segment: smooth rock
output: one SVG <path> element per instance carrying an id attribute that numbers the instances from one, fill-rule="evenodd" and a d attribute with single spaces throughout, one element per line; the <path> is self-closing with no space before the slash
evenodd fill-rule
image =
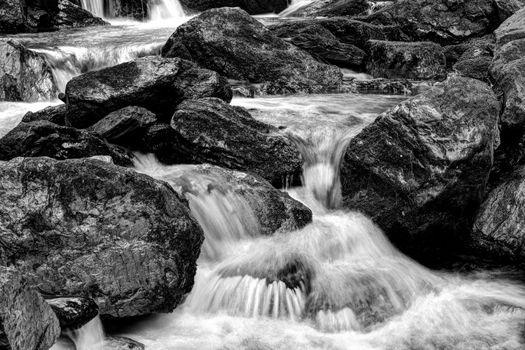
<path id="1" fill-rule="evenodd" d="M 8 162 L 0 162 L 0 213 L 0 238 L 5 244 L 0 256 L 0 261 L 8 261 L 28 276 L 28 280 L 47 296 L 77 295 L 93 299 L 99 306 L 101 315 L 107 317 L 128 317 L 160 312 L 171 312 L 192 288 L 197 259 L 203 239 L 203 232 L 191 215 L 186 204 L 168 184 L 100 160 L 89 159 L 57 161 L 50 158 L 18 158 Z"/>
<path id="2" fill-rule="evenodd" d="M 12 268 L 0 266 L 0 349 L 11 350 L 26 350 L 30 349 L 39 350 L 47 350 L 54 344 L 60 333 L 60 329 L 58 319 L 39 293 L 31 285 L 19 272 Z M 0 258 L 2 254 L 0 250 Z"/>
<path id="3" fill-rule="evenodd" d="M 47 121 L 37 121 L 28 123 L 23 122 L 5 135 L 0 141 L 0 160 L 10 160 L 17 157 L 35 157 L 46 156 L 61 160 L 75 158 L 83 158 L 102 155 L 110 156 L 115 164 L 126 166 L 132 165 L 132 155 L 126 151 L 114 145 L 109 144 L 97 135 L 86 131 L 64 126 L 60 126 Z"/>
<path id="4" fill-rule="evenodd" d="M 254 83 L 259 83 L 263 85 L 262 89 L 268 94 L 303 93 L 316 93 L 330 91 L 336 91 L 342 83 L 342 74 L 338 68 L 317 62 L 311 55 L 289 43 L 277 37 L 262 24 L 245 12 L 237 8 L 220 8 L 206 11 L 177 28 L 162 49 L 162 57 L 179 57 L 194 61 L 203 67 L 214 70 L 231 79 L 244 80 Z"/>
<path id="5" fill-rule="evenodd" d="M 194 163 L 209 163 L 231 169 L 253 173 L 262 177 L 277 187 L 285 186 L 288 177 L 300 175 L 302 163 L 301 157 L 297 150 L 276 128 L 256 120 L 244 109 L 240 107 L 233 107 L 218 99 L 208 98 L 209 99 L 191 100 L 183 102 L 173 116 L 171 126 L 191 147 L 188 157 L 192 159 Z"/>
<path id="6" fill-rule="evenodd" d="M 9 41 L 0 41 L 0 101 L 22 101 L 29 102 L 50 100 L 56 97 L 58 93 L 58 89 L 54 80 L 51 69 L 44 57 L 28 49 L 16 41 L 7 40 Z"/>
<path id="7" fill-rule="evenodd" d="M 60 298 L 48 299 L 47 302 L 58 317 L 62 331 L 77 329 L 82 327 L 94 318 L 98 316 L 99 312 L 98 306 L 92 299 L 80 297 L 62 297 Z"/>
<path id="8" fill-rule="evenodd" d="M 66 87 L 67 121 L 72 126 L 82 128 L 91 126 L 108 114 L 116 110 L 129 106 L 137 106 L 146 108 L 161 118 L 165 117 L 168 122 L 178 104 L 184 100 L 206 97 L 217 97 L 229 102 L 233 96 L 227 81 L 217 73 L 200 67 L 191 62 L 177 58 L 164 58 L 149 56 L 96 71 L 89 72 L 74 78 L 68 82 Z"/>
<path id="9" fill-rule="evenodd" d="M 428 90 L 382 114 L 351 141 L 344 158 L 341 178 L 344 203 L 347 207 L 359 210 L 370 216 L 400 248 L 418 258 L 427 259 L 451 253 L 465 242 L 477 208 L 482 199 L 493 160 L 493 150 L 499 142 L 498 124 L 499 104 L 490 86 L 478 80 L 460 77 L 451 77 L 444 82 L 435 85 Z"/>

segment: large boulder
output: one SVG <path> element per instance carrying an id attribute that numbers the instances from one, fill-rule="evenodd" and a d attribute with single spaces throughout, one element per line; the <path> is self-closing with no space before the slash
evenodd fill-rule
<path id="1" fill-rule="evenodd" d="M 15 33 L 19 32 L 24 31 L 25 27 L 25 23 L 24 10 L 22 4 L 19 0 L 0 0 L 0 33 Z"/>
<path id="2" fill-rule="evenodd" d="M 502 22 L 513 15 L 521 9 L 525 7 L 525 0 L 495 0 L 496 5 L 498 9 L 498 12 L 501 23 Z"/>
<path id="3" fill-rule="evenodd" d="M 285 186 L 287 178 L 300 175 L 302 163 L 301 157 L 298 152 L 276 128 L 256 120 L 243 108 L 230 106 L 219 99 L 209 99 L 191 100 L 183 102 L 173 116 L 171 126 L 190 146 L 188 158 L 200 163 L 209 163 L 231 169 L 249 172 L 257 174 L 278 187 Z"/>
<path id="4" fill-rule="evenodd" d="M 312 17 L 320 16 L 327 17 L 352 16 L 358 15 L 366 12 L 370 7 L 368 0 L 317 0 L 310 3 L 303 7 L 299 8 L 295 11 L 287 11 L 285 15 L 295 17 L 299 16 Z"/>
<path id="5" fill-rule="evenodd" d="M 473 242 L 474 248 L 479 249 L 496 257 L 507 260 L 512 260 L 523 263 L 525 260 L 525 232 L 523 228 L 525 225 L 525 167 L 521 167 L 514 172 L 504 181 L 491 191 L 487 198 L 482 205 L 473 227 Z"/>
<path id="6" fill-rule="evenodd" d="M 414 40 L 423 41 L 432 41 L 442 44 L 451 44 L 463 41 L 469 38 L 491 33 L 499 24 L 498 10 L 493 0 L 459 0 L 455 1 L 443 0 L 400 0 L 362 19 L 371 23 L 398 26 Z"/>
<path id="7" fill-rule="evenodd" d="M 187 8 L 192 10 L 199 11 L 199 12 L 215 8 L 226 7 L 239 7 L 250 14 L 280 13 L 282 11 L 288 6 L 289 2 L 288 0 L 180 0 L 181 4 Z"/>
<path id="8" fill-rule="evenodd" d="M 392 79 L 401 78 L 419 80 L 436 80 L 440 81 L 445 79 L 447 75 L 446 68 L 446 60 L 443 49 L 440 45 L 430 42 L 393 42 L 387 41 L 371 40 L 368 44 L 367 72 L 375 77 Z"/>
<path id="9" fill-rule="evenodd" d="M 327 29 L 321 25 L 314 22 L 310 25 L 298 26 L 282 26 L 273 28 L 274 33 L 281 38 L 289 41 L 296 46 L 306 51 L 319 61 L 330 63 L 341 67 L 362 68 L 366 54 L 364 51 L 353 45 L 342 42 Z"/>
<path id="10" fill-rule="evenodd" d="M 463 43 L 449 46 L 445 48 L 445 55 L 447 59 L 447 66 L 460 75 L 477 79 L 488 82 L 490 81 L 490 68 L 493 59 L 495 44 L 495 36 L 491 34 L 481 38 L 474 38 Z"/>
<path id="11" fill-rule="evenodd" d="M 11 350 L 47 350 L 54 344 L 60 334 L 60 329 L 58 320 L 52 310 L 47 304 L 42 297 L 21 274 L 14 269 L 3 266 L 0 266 L 0 349 Z M 2 248 L 0 248 L 0 262 L 2 262 L 3 255 Z"/>
<path id="12" fill-rule="evenodd" d="M 59 105 L 47 107 L 41 110 L 34 112 L 28 112 L 22 117 L 22 122 L 47 121 L 59 125 L 65 125 L 66 107 L 65 103 Z"/>
<path id="13" fill-rule="evenodd" d="M 449 254 L 466 240 L 476 210 L 483 197 L 487 180 L 493 161 L 493 150 L 498 142 L 499 103 L 494 93 L 488 85 L 478 80 L 460 77 L 451 77 L 444 82 L 437 84 L 425 92 L 405 102 L 382 114 L 351 141 L 344 157 L 341 179 L 344 202 L 347 207 L 363 211 L 382 227 L 392 240 L 401 248 L 422 259 L 436 257 L 429 253 L 441 251 Z"/>
<path id="14" fill-rule="evenodd" d="M 304 92 L 312 93 L 337 90 L 342 82 L 342 75 L 338 68 L 317 62 L 312 56 L 276 36 L 263 25 L 244 11 L 236 8 L 220 8 L 206 11 L 179 27 L 169 39 L 162 49 L 162 57 L 179 57 L 197 62 L 203 67 L 214 70 L 231 79 L 241 80 L 263 84 L 261 90 L 269 94 L 292 93 Z"/>
<path id="15" fill-rule="evenodd" d="M 172 311 L 192 288 L 196 265 L 203 239 L 203 232 L 191 215 L 186 204 L 169 185 L 134 171 L 95 159 L 72 160 L 59 161 L 43 157 L 39 158 L 18 158 L 8 162 L 0 162 L 0 213 L 0 238 L 3 243 L 0 260 L 8 262 L 27 275 L 29 280 L 43 293 L 49 296 L 75 295 L 91 298 L 99 305 L 101 315 L 108 317 L 125 317 Z"/>
<path id="16" fill-rule="evenodd" d="M 7 40 L 9 41 L 0 41 L 0 101 L 4 100 L 11 101 L 24 101 L 29 102 L 50 100 L 56 97 L 58 93 L 58 89 L 52 73 L 51 68 L 43 56 L 26 48 L 21 44 L 15 41 Z"/>
<path id="17" fill-rule="evenodd" d="M 101 25 L 107 25 L 108 23 L 98 17 L 94 16 L 89 12 L 76 5 L 68 0 L 58 0 L 58 11 L 52 14 L 50 22 L 56 28 L 81 27 Z"/>
<path id="18" fill-rule="evenodd" d="M 91 126 L 110 113 L 127 106 L 137 106 L 146 108 L 161 118 L 163 117 L 168 121 L 178 104 L 184 100 L 206 97 L 217 97 L 229 102 L 232 96 L 231 90 L 227 81 L 217 73 L 206 69 L 202 69 L 193 63 L 179 58 L 163 58 L 151 56 L 141 58 L 111 67 L 87 73 L 74 78 L 67 83 L 65 94 L 66 95 L 67 113 L 66 122 L 73 126 L 82 128 Z"/>
<path id="19" fill-rule="evenodd" d="M 82 158 L 96 156 L 110 156 L 115 164 L 126 166 L 132 165 L 132 155 L 126 151 L 116 146 L 107 143 L 101 137 L 86 131 L 64 126 L 60 126 L 47 121 L 37 121 L 28 123 L 23 122 L 5 135 L 0 141 L 0 160 L 10 160 L 17 157 L 33 157 L 46 156 L 61 160 L 75 158 Z"/>

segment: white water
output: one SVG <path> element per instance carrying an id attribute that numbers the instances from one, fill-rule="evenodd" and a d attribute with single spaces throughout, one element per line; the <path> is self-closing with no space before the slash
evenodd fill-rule
<path id="1" fill-rule="evenodd" d="M 284 10 L 279 14 L 279 16 L 284 17 L 288 17 L 292 16 L 298 11 L 302 9 L 316 1 L 317 0 L 292 0 L 291 4 Z"/>
<path id="2" fill-rule="evenodd" d="M 46 108 L 46 107 L 61 104 L 62 102 L 58 100 L 53 101 L 28 103 L 24 102 L 0 102 L 0 138 L 2 137 L 17 125 L 21 120 L 24 115 L 28 112 L 34 112 Z"/>
<path id="3" fill-rule="evenodd" d="M 156 21 L 177 18 L 182 18 L 186 17 L 186 15 L 182 7 L 182 6 L 178 0 L 160 0 L 155 4 L 150 7 L 150 21 Z"/>
<path id="4" fill-rule="evenodd" d="M 104 0 L 81 0 L 81 7 L 86 10 L 90 12 L 95 16 L 103 18 L 104 16 Z"/>

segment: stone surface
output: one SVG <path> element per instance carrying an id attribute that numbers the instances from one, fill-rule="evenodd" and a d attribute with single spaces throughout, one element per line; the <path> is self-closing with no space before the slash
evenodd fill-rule
<path id="1" fill-rule="evenodd" d="M 25 20 L 24 16 L 23 7 L 20 0 L 0 0 L 0 33 L 15 33 L 20 32 L 25 30 Z"/>
<path id="2" fill-rule="evenodd" d="M 190 9 L 200 12 L 214 8 L 227 7 L 239 7 L 250 14 L 280 13 L 282 11 L 288 6 L 289 0 L 180 0 L 181 4 Z"/>
<path id="3" fill-rule="evenodd" d="M 371 40 L 368 44 L 368 57 L 366 67 L 368 73 L 377 78 L 427 80 L 436 80 L 440 81 L 445 79 L 447 74 L 446 69 L 446 60 L 443 49 L 440 45 L 430 42 L 393 42 L 387 41 Z"/>
<path id="4" fill-rule="evenodd" d="M 473 227 L 473 244 L 476 249 L 480 249 L 499 258 L 523 263 L 525 256 L 525 232 L 523 228 L 525 224 L 525 167 L 521 167 L 514 172 L 504 181 L 492 191 L 482 205 Z"/>
<path id="5" fill-rule="evenodd" d="M 105 338 L 104 345 L 104 349 L 115 350 L 144 350 L 145 346 L 141 343 L 127 337 L 114 336 L 110 336 Z"/>
<path id="6" fill-rule="evenodd" d="M 93 159 L 58 161 L 44 157 L 40 158 L 18 158 L 8 162 L 0 162 L 0 195 L 1 199 L 0 236 L 5 248 L 0 253 L 0 261 L 8 261 L 27 275 L 29 280 L 43 293 L 49 296 L 75 295 L 92 298 L 99 306 L 101 315 L 108 317 L 125 317 L 172 311 L 192 288 L 197 259 L 203 239 L 203 232 L 190 214 L 186 204 L 169 185 L 131 170 Z"/>
<path id="7" fill-rule="evenodd" d="M 28 123 L 23 122 L 5 135 L 0 141 L 0 160 L 10 160 L 17 157 L 33 157 L 46 156 L 61 160 L 73 158 L 82 158 L 102 155 L 111 156 L 115 164 L 126 166 L 132 165 L 132 155 L 126 151 L 116 146 L 107 143 L 103 139 L 96 135 L 86 131 L 64 126 L 60 126 L 46 121 L 36 121 Z"/>
<path id="8" fill-rule="evenodd" d="M 54 344 L 60 333 L 59 323 L 55 315 L 49 306 L 40 295 L 21 274 L 14 269 L 3 266 L 0 266 L 0 348 L 7 350 L 25 350 L 29 349 L 40 350 L 47 350 Z"/>
<path id="9" fill-rule="evenodd" d="M 77 329 L 85 325 L 99 314 L 99 309 L 97 304 L 92 299 L 79 297 L 63 297 L 59 298 L 45 300 L 51 307 L 59 319 L 61 329 L 64 331 Z"/>
<path id="10" fill-rule="evenodd" d="M 89 12 L 76 5 L 70 1 L 66 0 L 58 0 L 58 12 L 51 15 L 51 24 L 56 28 L 81 27 L 100 25 L 107 25 L 108 23 L 98 17 L 94 16 Z"/>
<path id="11" fill-rule="evenodd" d="M 42 56 L 34 52 L 27 49 L 18 42 L 9 40 L 10 41 L 0 41 L 0 101 L 4 100 L 9 101 L 24 101 L 29 102 L 51 100 L 58 94 L 58 90 L 52 74 L 51 68 Z"/>
<path id="12" fill-rule="evenodd" d="M 88 128 L 89 131 L 100 136 L 109 142 L 127 147 L 133 149 L 140 149 L 142 146 L 140 142 L 149 126 L 153 125 L 157 120 L 156 116 L 145 108 L 133 106 L 128 106 L 113 112 L 109 114 L 95 124 Z"/>
<path id="13" fill-rule="evenodd" d="M 525 7 L 525 1 L 523 0 L 495 0 L 495 3 L 497 7 L 500 20 L 502 22 L 513 15 L 521 9 Z"/>
<path id="14" fill-rule="evenodd" d="M 432 41 L 442 44 L 451 44 L 460 42 L 472 37 L 480 36 L 492 32 L 499 24 L 498 10 L 493 0 L 459 0 L 455 1 L 445 0 L 400 0 L 362 19 L 371 23 L 398 26 L 414 40 L 423 41 Z"/>
<path id="15" fill-rule="evenodd" d="M 366 12 L 370 7 L 368 0 L 317 0 L 294 12 L 287 14 L 289 16 L 295 17 L 299 16 L 312 17 L 320 16 L 327 17 L 352 16 L 358 15 Z"/>
<path id="16" fill-rule="evenodd" d="M 342 75 L 338 68 L 317 62 L 308 53 L 277 37 L 263 25 L 245 12 L 236 8 L 220 8 L 206 11 L 179 27 L 162 48 L 162 57 L 179 57 L 194 61 L 203 67 L 214 70 L 229 78 L 239 80 L 246 80 L 253 83 L 259 83 L 263 85 L 262 90 L 269 94 L 297 93 L 302 92 L 313 93 L 337 90 L 342 82 Z"/>
<path id="17" fill-rule="evenodd" d="M 276 128 L 256 120 L 243 108 L 231 106 L 218 99 L 210 99 L 190 100 L 183 102 L 173 116 L 171 126 L 190 146 L 189 158 L 198 163 L 209 163 L 231 169 L 245 171 L 259 175 L 278 187 L 285 186 L 287 177 L 300 174 L 302 163 L 301 158 L 298 152 Z"/>
<path id="18" fill-rule="evenodd" d="M 55 106 L 51 106 L 35 112 L 30 112 L 26 113 L 22 119 L 22 122 L 47 121 L 59 125 L 65 125 L 66 108 L 66 104 L 62 104 Z"/>
<path id="19" fill-rule="evenodd" d="M 149 56 L 96 71 L 92 71 L 72 79 L 66 86 L 67 115 L 66 122 L 75 127 L 88 127 L 94 124 L 111 112 L 129 106 L 136 106 L 143 107 L 154 113 L 160 118 L 164 117 L 168 122 L 176 106 L 185 99 L 208 97 L 218 97 L 227 101 L 231 101 L 232 93 L 227 81 L 217 73 L 200 67 L 191 62 L 177 58 L 164 58 Z"/>
<path id="20" fill-rule="evenodd" d="M 274 28 L 276 35 L 283 39 L 289 41 L 296 46 L 308 52 L 315 58 L 320 61 L 336 65 L 341 67 L 360 68 L 363 64 L 366 55 L 364 51 L 353 45 L 344 43 L 340 41 L 328 30 L 319 24 L 313 23 L 311 25 L 299 26 L 285 26 Z"/>
<path id="21" fill-rule="evenodd" d="M 344 202 L 347 207 L 360 210 L 371 217 L 399 247 L 419 258 L 430 258 L 434 252 L 450 253 L 464 243 L 476 210 L 482 198 L 493 160 L 493 150 L 499 141 L 498 129 L 499 105 L 495 95 L 488 85 L 478 80 L 459 77 L 452 77 L 436 86 L 382 114 L 351 141 L 344 158 L 341 177 Z"/>

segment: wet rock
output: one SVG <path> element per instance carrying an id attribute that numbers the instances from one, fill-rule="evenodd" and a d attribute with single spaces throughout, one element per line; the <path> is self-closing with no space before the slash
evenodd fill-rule
<path id="1" fill-rule="evenodd" d="M 99 314 L 99 309 L 97 304 L 92 299 L 79 297 L 64 297 L 60 298 L 50 299 L 46 300 L 59 319 L 60 326 L 63 331 L 68 330 L 77 329 L 85 325 Z"/>
<path id="2" fill-rule="evenodd" d="M 61 160 L 75 158 L 82 158 L 101 155 L 111 156 L 115 164 L 126 166 L 132 165 L 132 155 L 126 151 L 116 146 L 109 144 L 97 135 L 90 133 L 86 131 L 64 126 L 60 126 L 47 121 L 36 121 L 28 123 L 22 122 L 16 127 L 0 139 L 0 160 L 10 160 L 17 157 L 35 157 L 46 156 Z"/>
<path id="3" fill-rule="evenodd" d="M 51 19 L 51 24 L 56 28 L 79 27 L 93 26 L 102 25 L 107 25 L 108 23 L 98 17 L 94 16 L 89 12 L 76 5 L 70 1 L 66 0 L 58 0 L 58 12 L 52 14 Z"/>
<path id="4" fill-rule="evenodd" d="M 127 337 L 114 336 L 110 336 L 105 338 L 104 345 L 104 349 L 109 350 L 144 350 L 145 346 L 141 343 Z"/>
<path id="5" fill-rule="evenodd" d="M 444 47 L 444 51 L 447 63 L 447 68 L 453 68 L 453 66 L 461 60 L 462 61 L 470 59 L 475 59 L 483 57 L 489 57 L 492 59 L 494 53 L 495 43 L 495 36 L 491 34 L 480 38 L 474 38 L 462 43 Z"/>
<path id="6" fill-rule="evenodd" d="M 406 80 L 375 79 L 369 80 L 353 80 L 350 84 L 350 91 L 354 93 L 369 94 L 403 95 L 414 95 L 417 91 L 417 87 L 413 85 L 410 81 Z"/>
<path id="7" fill-rule="evenodd" d="M 289 0 L 255 0 L 257 1 L 249 0 L 180 0 L 181 4 L 190 9 L 200 12 L 214 8 L 229 7 L 238 7 L 253 15 L 254 14 L 279 13 L 286 9 L 289 3 Z"/>
<path id="8" fill-rule="evenodd" d="M 177 58 L 163 58 L 151 56 L 141 58 L 111 67 L 87 73 L 72 79 L 66 86 L 67 114 L 66 121 L 73 126 L 82 128 L 91 126 L 108 114 L 123 107 L 132 106 L 144 107 L 154 113 L 160 118 L 164 118 L 168 121 L 178 104 L 184 100 L 205 97 L 217 97 L 229 102 L 233 96 L 227 81 L 217 73 L 200 67 L 191 62 Z"/>
<path id="9" fill-rule="evenodd" d="M 109 17 L 130 18 L 143 21 L 143 20 L 148 19 L 150 6 L 146 6 L 146 2 L 142 0 L 110 0 L 108 6 L 109 13 Z M 147 2 L 150 3 L 151 1 Z"/>
<path id="10" fill-rule="evenodd" d="M 66 108 L 66 104 L 62 104 L 55 106 L 51 106 L 43 109 L 36 112 L 29 112 L 24 115 L 22 122 L 23 122 L 46 121 L 59 125 L 64 126 L 65 124 Z"/>
<path id="11" fill-rule="evenodd" d="M 22 4 L 19 0 L 3 0 L 0 4 L 0 33 L 15 33 L 24 31 L 25 27 L 25 21 L 24 12 Z"/>
<path id="12" fill-rule="evenodd" d="M 370 23 L 397 26 L 414 40 L 421 41 L 432 41 L 442 44 L 451 44 L 460 42 L 472 37 L 480 36 L 490 33 L 499 25 L 498 10 L 493 0 L 459 0 L 455 1 L 443 0 L 401 0 L 361 19 Z"/>
<path id="13" fill-rule="evenodd" d="M 473 227 L 473 244 L 476 249 L 480 249 L 501 259 L 509 260 L 522 263 L 525 258 L 525 233 L 523 229 L 525 222 L 525 167 L 521 167 L 514 172 L 504 181 L 492 191 L 482 205 Z"/>
<path id="14" fill-rule="evenodd" d="M 40 158 L 18 158 L 8 162 L 0 162 L 1 229 L 0 237 L 5 244 L 1 260 L 9 261 L 28 276 L 29 280 L 46 296 L 76 295 L 91 298 L 99 305 L 101 315 L 108 317 L 126 317 L 172 311 L 192 288 L 197 259 L 203 239 L 202 231 L 191 215 L 186 205 L 169 185 L 128 169 L 98 160 L 90 159 L 59 161 L 44 157 Z"/>
<path id="15" fill-rule="evenodd" d="M 177 164 L 190 163 L 194 162 L 191 155 L 193 151 L 192 144 L 186 140 L 168 124 L 162 123 L 156 123 L 147 128 L 141 143 L 140 141 L 141 147 L 137 150 L 143 153 L 153 153 L 159 161 L 165 164 Z"/>
<path id="16" fill-rule="evenodd" d="M 218 99 L 208 98 L 209 99 L 191 100 L 183 102 L 173 116 L 171 126 L 185 141 L 191 145 L 191 153 L 187 156 L 195 162 L 209 163 L 231 169 L 245 171 L 259 175 L 277 187 L 285 186 L 287 177 L 300 175 L 302 163 L 298 150 L 290 144 L 276 128 L 256 120 L 243 108 L 231 106 Z"/>
<path id="17" fill-rule="evenodd" d="M 358 15 L 366 12 L 370 7 L 368 0 L 319 0 L 311 3 L 295 12 L 289 13 L 288 16 L 298 16 L 313 17 L 320 16 L 327 17 L 350 16 Z"/>
<path id="18" fill-rule="evenodd" d="M 257 219 L 261 235 L 271 235 L 275 233 L 290 232 L 301 228 L 312 222 L 312 211 L 301 203 L 293 199 L 286 193 L 276 189 L 260 176 L 227 169 L 207 164 L 201 165 L 188 165 L 178 168 L 179 173 L 177 178 L 171 178 L 175 190 L 181 195 L 215 191 L 222 193 L 232 192 L 241 198 L 246 202 Z"/>
<path id="19" fill-rule="evenodd" d="M 463 76 L 472 78 L 480 80 L 487 82 L 490 80 L 489 73 L 490 67 L 492 63 L 492 58 L 487 56 L 483 56 L 475 58 L 467 59 L 463 59 L 456 63 L 453 68 L 455 72 Z"/>
<path id="20" fill-rule="evenodd" d="M 9 40 L 7 41 L 0 41 L 0 100 L 13 101 L 24 101 L 29 102 L 51 100 L 58 94 L 58 89 L 53 77 L 51 68 L 42 56 L 34 52 L 27 49 L 19 43 L 14 41 Z"/>
<path id="21" fill-rule="evenodd" d="M 128 106 L 113 112 L 109 114 L 95 124 L 88 128 L 87 130 L 105 139 L 109 142 L 127 147 L 133 149 L 137 149 L 141 147 L 140 142 L 149 126 L 154 124 L 157 120 L 156 116 L 145 108 L 133 106 Z"/>
<path id="22" fill-rule="evenodd" d="M 310 55 L 291 44 L 275 36 L 266 27 L 243 11 L 235 8 L 220 8 L 206 11 L 179 27 L 166 43 L 162 50 L 162 57 L 179 57 L 194 61 L 203 67 L 214 70 L 229 78 L 239 80 L 246 80 L 253 83 L 259 83 L 263 85 L 262 89 L 268 94 L 299 93 L 300 92 L 313 93 L 337 90 L 340 86 L 342 81 L 342 75 L 338 68 L 317 62 Z"/>
<path id="23" fill-rule="evenodd" d="M 278 29 L 274 29 L 276 34 L 283 39 L 289 41 L 296 46 L 306 51 L 319 61 L 325 62 L 342 67 L 360 68 L 363 64 L 366 55 L 364 51 L 353 45 L 344 43 L 340 41 L 328 30 L 319 24 L 315 24 L 304 26 L 283 26 Z"/>
<path id="24" fill-rule="evenodd" d="M 502 22 L 513 15 L 521 9 L 525 7 L 525 1 L 523 0 L 495 0 L 495 3 L 497 7 L 500 21 Z"/>
<path id="25" fill-rule="evenodd" d="M 345 154 L 341 178 L 345 206 L 362 211 L 371 217 L 399 247 L 421 259 L 429 259 L 437 252 L 450 253 L 464 244 L 476 211 L 483 196 L 493 159 L 493 150 L 499 141 L 498 127 L 499 103 L 488 85 L 478 80 L 452 76 L 444 82 L 435 85 L 427 91 L 405 102 L 382 114 L 351 141 Z"/>
<path id="26" fill-rule="evenodd" d="M 59 323 L 54 313 L 41 296 L 21 274 L 11 267 L 0 266 L 0 348 L 8 350 L 23 350 L 28 349 L 43 350 L 47 350 L 54 344 L 60 333 Z"/>
<path id="27" fill-rule="evenodd" d="M 399 78 L 419 80 L 436 80 L 440 81 L 445 79 L 447 74 L 446 69 L 446 60 L 443 49 L 440 45 L 429 42 L 391 42 L 387 41 L 371 40 L 368 44 L 368 58 L 366 66 L 368 73 L 375 77 L 379 77 L 392 79 Z"/>

